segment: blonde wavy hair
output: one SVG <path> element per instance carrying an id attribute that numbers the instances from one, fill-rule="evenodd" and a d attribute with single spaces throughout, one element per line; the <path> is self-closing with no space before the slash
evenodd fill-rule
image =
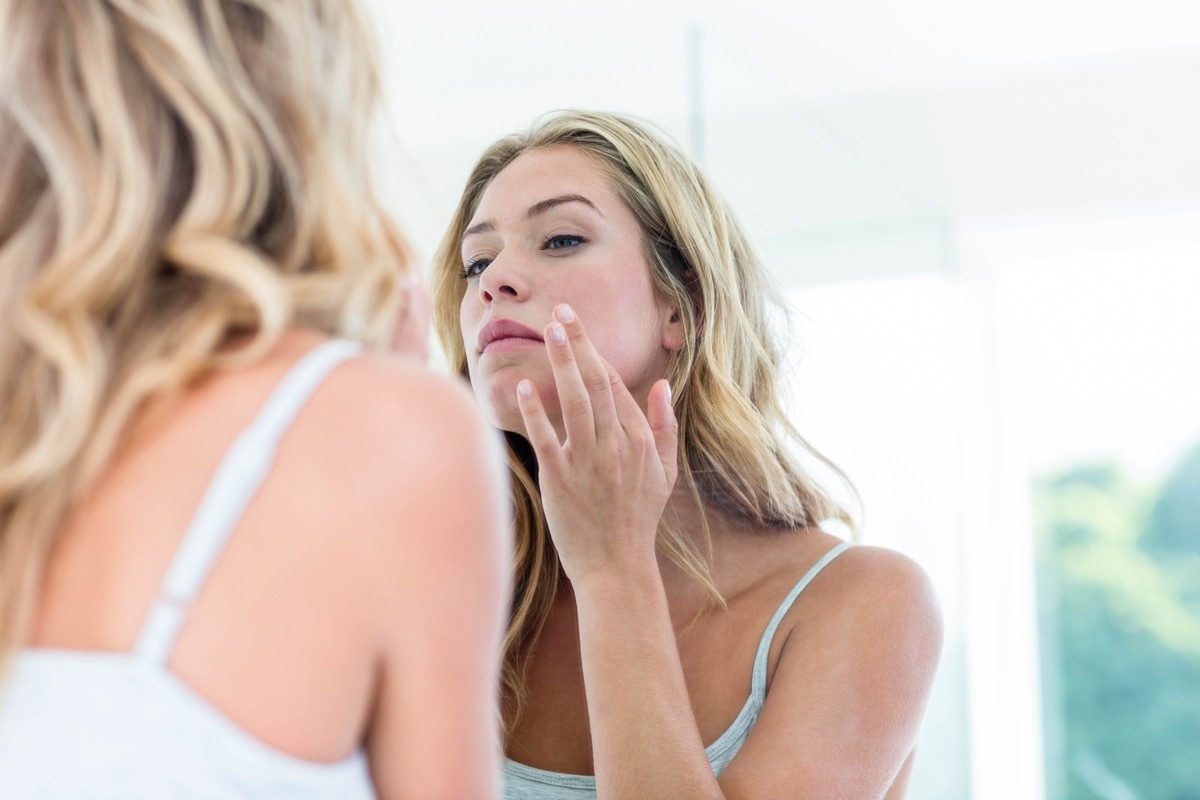
<path id="1" fill-rule="evenodd" d="M 408 247 L 375 198 L 366 157 L 369 124 L 380 89 L 373 45 L 354 0 L 5 0 L 0 12 L 0 366 L 0 668 L 28 633 L 44 565 L 66 516 L 145 414 L 210 371 L 249 363 L 267 352 L 287 326 L 300 325 L 382 346 L 403 303 L 402 277 L 409 269 Z"/>
<path id="2" fill-rule="evenodd" d="M 483 153 L 469 176 L 459 204 L 435 256 L 432 283 L 435 329 L 452 367 L 467 376 L 466 353 L 459 322 L 459 309 L 466 289 L 460 251 L 462 237 L 491 181 L 522 152 L 565 145 L 586 153 L 606 171 L 619 197 L 638 219 L 655 290 L 680 310 L 686 334 L 684 347 L 673 354 L 668 372 L 680 434 L 679 480 L 702 508 L 719 511 L 745 525 L 800 529 L 835 519 L 853 527 L 851 516 L 801 466 L 798 456 L 806 453 L 844 480 L 843 474 L 802 439 L 783 411 L 778 383 L 782 355 L 774 338 L 776 314 L 786 318 L 786 309 L 728 206 L 695 163 L 667 140 L 630 118 L 604 113 L 565 111 L 543 118 L 527 132 L 500 139 Z M 535 645 L 561 580 L 561 570 L 543 515 L 533 451 L 523 438 L 510 432 L 507 437 L 516 530 L 514 594 L 506 639 L 503 681 L 509 733 L 525 706 L 524 657 Z M 671 519 L 664 519 L 657 538 L 660 549 L 705 587 L 712 603 L 724 603 L 711 578 L 711 537 L 705 520 L 706 551 L 698 550 Z"/>

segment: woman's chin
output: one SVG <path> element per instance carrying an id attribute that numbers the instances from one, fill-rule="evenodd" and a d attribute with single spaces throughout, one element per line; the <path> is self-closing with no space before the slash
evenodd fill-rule
<path id="1" fill-rule="evenodd" d="M 500 414 L 492 411 L 486 415 L 493 426 L 502 431 L 517 434 L 523 437 L 528 438 L 523 420 L 518 412 L 514 410 L 513 412 Z"/>
<path id="2" fill-rule="evenodd" d="M 528 438 L 525 424 L 517 400 L 517 380 L 512 381 L 491 381 L 483 392 L 477 390 L 476 395 L 486 420 L 495 428 Z M 548 411 L 554 410 L 557 402 L 557 395 L 552 386 L 548 395 L 544 387 L 539 386 L 539 395 Z M 552 425 L 557 420 L 551 419 Z"/>
<path id="3" fill-rule="evenodd" d="M 476 390 L 476 395 L 485 419 L 493 426 L 504 431 L 525 434 L 524 423 L 517 403 L 516 382 L 494 381 L 489 383 L 484 391 Z"/>

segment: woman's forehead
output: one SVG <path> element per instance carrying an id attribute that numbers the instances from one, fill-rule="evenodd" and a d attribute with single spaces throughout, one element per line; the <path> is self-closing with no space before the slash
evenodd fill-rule
<path id="1" fill-rule="evenodd" d="M 548 198 L 576 194 L 587 198 L 600 209 L 619 200 L 611 185 L 609 174 L 597 160 L 579 148 L 569 145 L 555 145 L 525 151 L 516 157 L 497 174 L 483 191 L 471 222 L 475 224 L 485 218 L 507 215 L 521 214 Z"/>

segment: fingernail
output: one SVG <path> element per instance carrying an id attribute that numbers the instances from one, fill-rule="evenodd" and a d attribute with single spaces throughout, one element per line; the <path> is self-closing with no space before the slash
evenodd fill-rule
<path id="1" fill-rule="evenodd" d="M 521 397 L 527 398 L 532 396 L 533 390 L 532 383 L 527 379 L 519 381 L 517 389 L 518 393 Z"/>
<path id="2" fill-rule="evenodd" d="M 569 305 L 563 304 L 556 309 L 555 315 L 560 322 L 567 323 L 572 323 L 575 319 L 575 315 L 573 310 Z"/>
<path id="3" fill-rule="evenodd" d="M 560 323 L 555 322 L 551 324 L 549 331 L 551 339 L 557 344 L 561 345 L 566 343 L 566 337 L 565 330 Z"/>
<path id="4" fill-rule="evenodd" d="M 667 383 L 665 391 L 666 399 L 668 406 L 672 406 L 672 397 L 673 397 L 671 384 Z"/>

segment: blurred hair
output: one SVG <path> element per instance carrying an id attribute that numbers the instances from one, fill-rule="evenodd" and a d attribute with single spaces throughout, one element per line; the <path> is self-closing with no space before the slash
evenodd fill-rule
<path id="1" fill-rule="evenodd" d="M 780 354 L 774 341 L 776 314 L 786 316 L 785 308 L 732 213 L 697 166 L 675 146 L 630 118 L 604 113 L 565 111 L 542 118 L 527 132 L 503 138 L 487 149 L 475 165 L 435 258 L 431 286 L 434 299 L 434 326 L 452 367 L 467 375 L 466 355 L 458 311 L 466 289 L 460 251 L 462 237 L 491 181 L 522 152 L 561 145 L 580 149 L 605 170 L 614 189 L 639 222 L 656 292 L 679 309 L 686 333 L 684 347 L 673 354 L 667 375 L 679 424 L 679 480 L 703 508 L 720 511 L 746 526 L 801 528 L 836 519 L 852 526 L 851 516 L 799 465 L 798 450 L 821 462 L 843 481 L 845 477 L 801 438 L 784 413 L 779 395 Z M 505 647 L 504 685 L 510 728 L 524 708 L 523 655 L 532 648 L 548 615 L 560 578 L 560 567 L 543 517 L 534 453 L 523 437 L 508 433 L 516 533 L 514 595 Z M 723 602 L 711 579 L 711 552 L 699 552 L 671 520 L 665 519 L 659 529 L 658 547 L 706 588 L 713 602 Z M 702 539 L 712 542 L 706 522 Z"/>
<path id="2" fill-rule="evenodd" d="M 6 0 L 0 8 L 0 389 L 0 665 L 26 634 L 47 555 L 73 504 L 89 489 L 142 414 L 214 369 L 249 363 L 267 353 L 287 326 L 300 325 L 382 346 L 402 302 L 401 279 L 409 267 L 408 247 L 375 198 L 366 157 L 369 126 L 380 88 L 373 46 L 354 0 Z"/>

